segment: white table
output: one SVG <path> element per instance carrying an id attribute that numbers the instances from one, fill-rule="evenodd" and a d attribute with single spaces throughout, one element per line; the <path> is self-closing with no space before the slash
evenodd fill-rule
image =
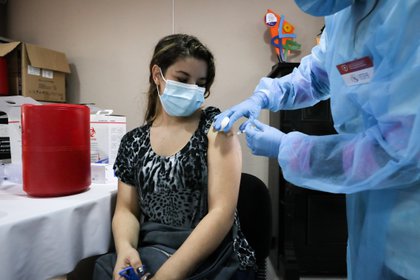
<path id="1" fill-rule="evenodd" d="M 111 220 L 114 207 L 117 188 L 117 184 L 92 184 L 88 190 L 80 194 L 51 198 L 38 198 L 28 197 L 20 185 L 4 182 L 0 186 L 0 279 L 17 279 L 46 280 L 70 272 L 79 260 L 86 257 L 107 252 L 111 241 Z"/>

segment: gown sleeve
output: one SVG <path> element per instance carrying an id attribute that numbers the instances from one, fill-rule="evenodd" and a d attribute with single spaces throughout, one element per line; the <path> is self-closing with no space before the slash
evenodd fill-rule
<path id="1" fill-rule="evenodd" d="M 296 68 L 288 75 L 278 78 L 270 78 L 266 77 L 262 78 L 252 94 L 259 96 L 263 96 L 265 101 L 264 108 L 273 111 L 293 109 L 298 109 L 311 106 L 322 100 L 329 99 L 329 82 L 328 75 L 324 68 L 325 48 L 325 31 L 321 37 L 321 41 L 319 45 L 313 48 L 311 54 L 304 57 L 301 61 L 300 65 Z"/>
<path id="2" fill-rule="evenodd" d="M 408 187 L 420 181 L 420 84 L 418 80 L 420 76 L 420 37 L 407 31 L 400 39 L 405 42 L 404 47 L 398 51 L 389 50 L 389 57 L 382 58 L 381 64 L 377 66 L 377 77 L 363 87 L 369 97 L 355 102 L 364 118 L 364 124 L 353 132 L 324 136 L 312 136 L 297 132 L 292 132 L 285 135 L 279 149 L 278 160 L 285 179 L 298 186 L 336 193 L 352 193 L 365 190 Z M 264 93 L 268 98 L 265 107 L 273 111 L 284 109 L 296 109 L 310 106 L 338 92 L 329 93 L 328 71 L 323 68 L 326 55 L 325 40 L 328 34 L 324 32 L 321 41 L 321 45 L 314 48 L 311 54 L 303 59 L 301 65 L 290 74 L 284 77 L 275 79 L 263 78 L 257 87 L 255 92 Z M 332 103 L 336 110 L 345 110 L 348 104 Z M 395 48 L 388 43 L 387 48 Z M 413 33 L 420 33 L 413 28 Z"/>

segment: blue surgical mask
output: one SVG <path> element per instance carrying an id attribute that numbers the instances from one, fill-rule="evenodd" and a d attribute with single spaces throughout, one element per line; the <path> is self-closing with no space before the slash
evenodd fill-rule
<path id="1" fill-rule="evenodd" d="M 309 14 L 315 16 L 326 16 L 331 15 L 353 4 L 356 0 L 295 0 L 296 4 L 298 5 L 300 9 Z"/>
<path id="2" fill-rule="evenodd" d="M 166 84 L 162 95 L 159 94 L 160 101 L 165 111 L 171 116 L 183 117 L 192 115 L 202 104 L 204 102 L 204 98 L 205 88 L 194 85 L 179 82 L 171 80 L 166 80 L 163 76 L 161 69 L 160 71 L 161 75 Z"/>

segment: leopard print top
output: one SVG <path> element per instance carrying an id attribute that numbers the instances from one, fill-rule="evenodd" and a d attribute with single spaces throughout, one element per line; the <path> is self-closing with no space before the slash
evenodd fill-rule
<path id="1" fill-rule="evenodd" d="M 116 176 L 123 182 L 136 187 L 138 191 L 142 221 L 151 221 L 173 226 L 194 228 L 208 212 L 207 195 L 208 182 L 207 159 L 207 152 L 208 142 L 207 135 L 214 118 L 221 111 L 214 107 L 208 107 L 202 111 L 198 128 L 185 146 L 178 152 L 171 156 L 159 156 L 153 150 L 150 143 L 150 124 L 146 124 L 127 133 L 122 139 L 114 167 Z M 255 254 L 240 229 L 239 221 L 236 214 L 233 230 L 234 248 L 240 262 L 241 269 L 255 268 Z"/>

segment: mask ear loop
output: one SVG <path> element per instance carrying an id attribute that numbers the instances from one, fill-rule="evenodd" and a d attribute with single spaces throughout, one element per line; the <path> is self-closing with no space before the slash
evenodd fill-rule
<path id="1" fill-rule="evenodd" d="M 157 91 L 159 96 L 160 96 L 159 85 L 155 84 L 156 86 Z"/>
<path id="2" fill-rule="evenodd" d="M 161 68 L 159 66 L 159 70 L 162 78 L 165 82 L 166 84 L 167 82 L 167 81 L 163 75 Z"/>
<path id="3" fill-rule="evenodd" d="M 167 81 L 164 77 L 162 71 L 160 67 L 159 68 L 160 74 L 162 78 L 165 82 L 166 84 Z M 161 96 L 159 89 L 159 85 L 155 82 L 156 88 L 159 96 Z"/>

